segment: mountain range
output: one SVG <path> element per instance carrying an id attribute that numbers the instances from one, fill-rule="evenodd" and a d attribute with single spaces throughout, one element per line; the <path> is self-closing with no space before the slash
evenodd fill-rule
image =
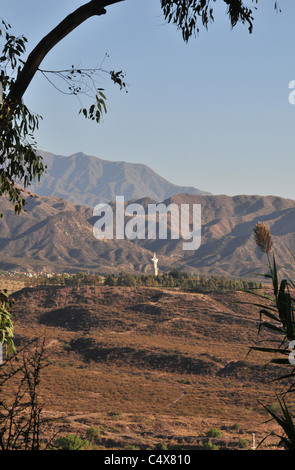
<path id="1" fill-rule="evenodd" d="M 79 271 L 94 272 L 102 274 L 124 271 L 135 273 L 153 273 L 151 257 L 155 251 L 159 260 L 158 266 L 160 273 L 170 270 L 174 267 L 196 274 L 217 275 L 258 279 L 257 273 L 265 273 L 267 268 L 265 255 L 256 247 L 253 235 L 254 225 L 259 221 L 265 222 L 272 232 L 277 260 L 280 265 L 290 266 L 292 259 L 285 245 L 295 252 L 295 201 L 273 196 L 241 195 L 237 196 L 178 194 L 162 201 L 166 204 L 201 204 L 202 225 L 201 230 L 201 247 L 194 251 L 184 251 L 182 247 L 183 239 L 153 240 L 146 239 L 99 240 L 93 236 L 93 227 L 97 218 L 93 214 L 93 208 L 85 205 L 79 205 L 57 196 L 34 196 L 27 192 L 25 209 L 19 215 L 15 215 L 12 206 L 6 198 L 0 197 L 1 210 L 3 214 L 0 225 L 0 246 L 1 268 L 25 271 L 75 272 Z M 132 201 L 144 207 L 154 202 L 150 197 Z"/>
<path id="2" fill-rule="evenodd" d="M 207 195 L 211 193 L 191 187 L 179 186 L 171 183 L 156 173 L 146 165 L 129 163 L 122 161 L 109 161 L 96 157 L 87 155 L 81 152 L 68 156 L 57 155 L 39 150 L 38 154 L 42 156 L 44 163 L 47 167 L 46 172 L 43 176 L 40 183 L 34 183 L 31 187 L 32 191 L 41 196 L 58 196 L 80 205 L 94 206 L 99 203 L 106 203 L 114 199 L 118 195 L 122 195 L 127 200 L 149 197 L 158 202 L 177 194 L 184 193 L 200 195 Z"/>

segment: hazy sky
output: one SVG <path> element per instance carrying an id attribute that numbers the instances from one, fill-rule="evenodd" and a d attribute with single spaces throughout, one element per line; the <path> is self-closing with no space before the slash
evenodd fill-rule
<path id="1" fill-rule="evenodd" d="M 255 13 L 254 32 L 249 36 L 247 26 L 240 25 L 232 30 L 223 9 L 221 0 L 217 0 L 216 20 L 207 31 L 202 28 L 199 36 L 184 44 L 180 31 L 164 22 L 159 0 L 126 0 L 120 4 L 108 7 L 106 15 L 90 19 L 55 47 L 43 62 L 42 67 L 48 69 L 63 69 L 76 65 L 82 68 L 95 67 L 109 53 L 103 65 L 108 70 L 124 70 L 129 92 L 119 91 L 102 73 L 100 84 L 107 96 L 108 112 L 101 124 L 92 123 L 77 115 L 81 105 L 76 99 L 59 93 L 40 75 L 36 76 L 24 97 L 29 108 L 43 116 L 40 129 L 36 135 L 39 148 L 56 154 L 69 155 L 80 151 L 109 160 L 123 160 L 133 163 L 144 163 L 175 184 L 192 186 L 217 194 L 270 194 L 295 199 L 295 165 L 294 152 L 295 108 L 289 101 L 289 82 L 295 79 L 294 28 L 295 2 L 284 0 L 279 1 L 282 13 L 275 13 L 272 0 L 259 0 L 259 10 Z M 41 38 L 70 12 L 84 2 L 80 0 L 1 0 L 1 17 L 10 23 L 15 35 L 24 34 L 29 40 L 27 48 L 28 53 Z"/>

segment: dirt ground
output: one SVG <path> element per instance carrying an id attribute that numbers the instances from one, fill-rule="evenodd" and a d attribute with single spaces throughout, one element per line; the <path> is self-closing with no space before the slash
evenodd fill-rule
<path id="1" fill-rule="evenodd" d="M 266 365 L 269 359 L 261 353 L 249 352 L 249 348 L 257 343 L 259 312 L 252 295 L 240 292 L 200 294 L 141 287 L 137 288 L 100 286 L 54 287 L 27 287 L 13 293 L 16 302 L 14 310 L 15 340 L 18 349 L 32 338 L 45 335 L 46 355 L 50 363 L 43 371 L 39 392 L 40 399 L 44 405 L 42 416 L 48 420 L 43 437 L 47 439 L 52 435 L 65 435 L 73 433 L 85 438 L 88 427 L 99 427 L 100 435 L 95 445 L 98 449 L 203 449 L 208 442 L 222 449 L 250 449 L 255 438 L 255 447 L 270 433 L 277 429 L 262 405 L 276 409 L 276 383 L 272 380 L 280 374 L 280 366 Z M 259 448 L 272 450 L 278 438 L 270 437 Z M 219 431 L 217 437 L 209 437 L 212 427 Z"/>

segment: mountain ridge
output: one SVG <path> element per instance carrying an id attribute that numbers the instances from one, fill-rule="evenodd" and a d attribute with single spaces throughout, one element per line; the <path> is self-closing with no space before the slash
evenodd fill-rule
<path id="1" fill-rule="evenodd" d="M 211 193 L 188 186 L 181 186 L 171 183 L 146 165 L 139 163 L 130 163 L 123 161 L 109 161 L 94 156 L 90 156 L 80 152 L 68 156 L 58 155 L 48 152 L 38 150 L 38 154 L 43 158 L 43 162 L 47 167 L 46 173 L 42 177 L 41 182 L 32 184 L 32 191 L 41 196 L 58 196 L 81 205 L 94 206 L 99 203 L 111 201 L 118 195 L 122 195 L 128 200 L 149 197 L 159 202 L 175 194 L 184 193 L 203 195 L 210 195 Z"/>
<path id="2" fill-rule="evenodd" d="M 97 240 L 93 234 L 93 226 L 97 219 L 93 214 L 93 208 L 76 204 L 58 197 L 31 196 L 27 192 L 25 210 L 16 216 L 10 202 L 4 197 L 0 197 L 1 209 L 3 216 L 0 226 L 0 252 L 2 269 L 15 269 L 23 271 L 77 272 L 84 271 L 105 274 L 112 272 L 153 273 L 151 260 L 153 252 L 157 253 L 160 272 L 168 271 L 175 267 L 192 273 L 210 275 L 225 275 L 231 277 L 252 277 L 267 270 L 265 257 L 256 246 L 253 235 L 254 225 L 259 221 L 265 222 L 271 230 L 274 240 L 276 256 L 280 264 L 288 266 L 291 260 L 286 245 L 295 253 L 295 201 L 274 196 L 207 196 L 180 194 L 162 201 L 167 206 L 171 204 L 201 204 L 202 225 L 201 230 L 201 245 L 198 250 L 185 252 L 182 248 L 183 239 L 170 239 L 168 231 L 168 240 L 154 239 L 130 240 L 126 238 L 122 240 Z M 131 201 L 144 205 L 154 202 L 149 198 Z"/>

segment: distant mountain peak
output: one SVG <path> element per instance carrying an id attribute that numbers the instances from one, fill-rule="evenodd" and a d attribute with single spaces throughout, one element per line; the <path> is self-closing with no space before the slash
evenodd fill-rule
<path id="1" fill-rule="evenodd" d="M 55 196 L 64 198 L 74 203 L 90 206 L 94 206 L 99 203 L 112 201 L 118 195 L 124 196 L 125 200 L 139 199 L 148 197 L 158 202 L 180 193 L 200 195 L 211 195 L 211 193 L 192 187 L 186 187 L 173 184 L 144 164 L 138 163 L 129 163 L 125 161 L 110 161 L 97 157 L 87 155 L 80 151 L 69 156 L 57 155 L 39 150 L 38 153 L 42 156 L 47 168 L 46 174 L 41 178 L 41 182 L 32 185 L 32 191 L 41 196 Z"/>

